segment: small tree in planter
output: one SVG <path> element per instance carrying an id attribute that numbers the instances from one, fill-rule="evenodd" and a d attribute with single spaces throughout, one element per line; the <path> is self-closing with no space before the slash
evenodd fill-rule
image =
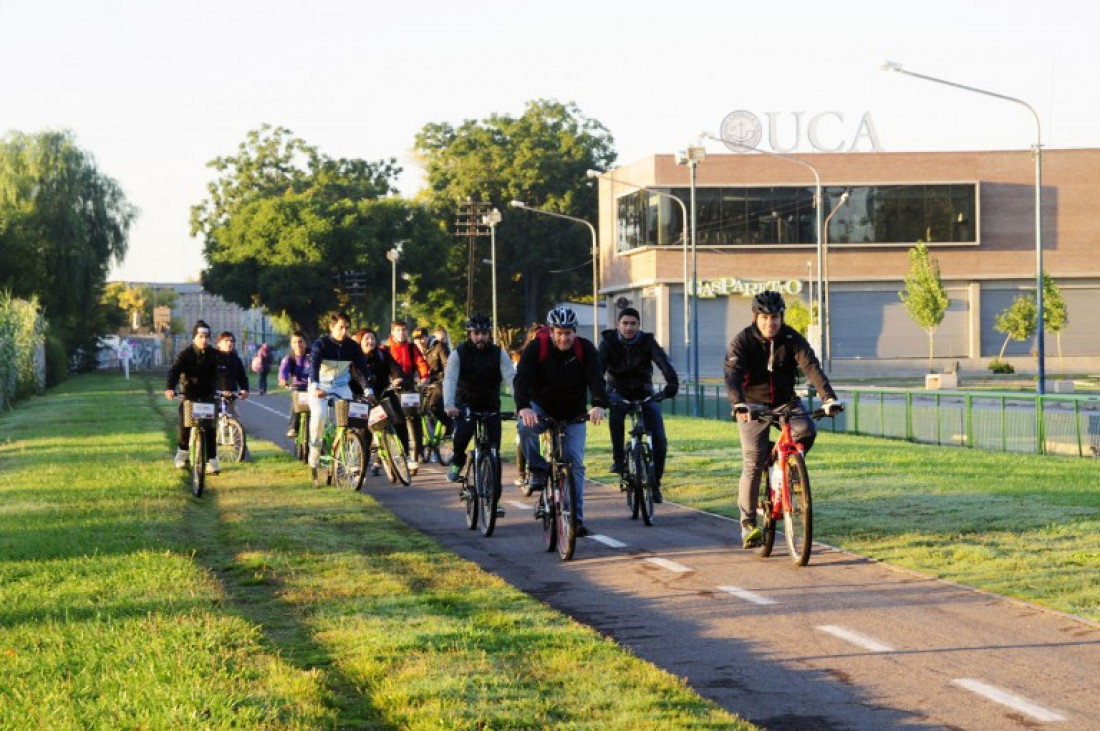
<path id="1" fill-rule="evenodd" d="M 1005 370 L 1004 366 L 1012 367 L 1003 363 L 1004 353 L 1010 340 L 1024 341 L 1033 336 L 1037 329 L 1037 320 L 1038 312 L 1034 297 L 1030 295 L 1019 295 L 1014 299 L 1013 303 L 995 318 L 994 329 L 1007 335 L 997 358 L 989 367 L 996 373 L 1001 372 L 1013 372 L 1013 370 Z"/>
<path id="2" fill-rule="evenodd" d="M 1064 363 L 1061 342 L 1061 333 L 1068 324 L 1068 309 L 1064 297 L 1052 278 L 1044 272 L 1043 277 L 1043 304 L 1044 329 L 1055 334 L 1058 343 L 1059 371 L 1064 374 Z"/>
<path id="3" fill-rule="evenodd" d="M 899 296 L 910 318 L 929 334 L 929 373 L 934 371 L 934 333 L 943 320 L 950 301 L 941 280 L 938 262 L 929 252 L 923 241 L 918 241 L 915 247 L 908 251 L 910 267 L 905 279 L 906 289 Z"/>

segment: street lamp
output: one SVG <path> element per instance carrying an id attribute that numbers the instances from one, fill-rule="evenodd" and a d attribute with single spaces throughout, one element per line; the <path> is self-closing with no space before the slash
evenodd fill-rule
<path id="1" fill-rule="evenodd" d="M 386 257 L 392 264 L 391 306 L 391 321 L 396 321 L 397 306 L 396 291 L 397 280 L 396 271 L 397 263 L 400 257 L 401 243 L 398 243 L 395 247 L 386 252 Z"/>
<path id="2" fill-rule="evenodd" d="M 905 70 L 900 63 L 887 61 L 880 67 L 886 71 L 892 71 L 916 78 L 1011 102 L 1026 107 L 1031 113 L 1036 123 L 1035 164 L 1035 232 L 1037 327 L 1038 334 L 1037 347 L 1038 372 L 1037 377 L 1037 393 L 1041 395 L 1045 394 L 1045 346 L 1043 300 L 1043 259 L 1041 189 L 1042 185 L 1041 126 L 1039 115 L 1031 105 L 1021 99 Z"/>
<path id="3" fill-rule="evenodd" d="M 695 385 L 695 397 L 692 401 L 692 415 L 697 417 L 699 410 L 699 341 L 698 326 L 699 320 L 697 300 L 698 279 L 697 272 L 697 214 L 696 195 L 697 165 L 707 157 L 705 147 L 700 144 L 690 146 L 684 151 L 677 152 L 676 161 L 678 165 L 687 165 L 690 169 L 690 226 L 692 273 L 692 341 L 693 348 L 692 361 L 693 369 L 692 380 Z"/>
<path id="4" fill-rule="evenodd" d="M 690 350 L 691 340 L 689 327 L 690 319 L 688 276 L 688 263 L 687 228 L 689 220 L 686 204 L 678 197 L 668 193 L 637 184 L 616 179 L 611 173 L 606 173 L 612 184 L 617 182 L 674 201 L 680 206 L 682 213 L 683 228 L 681 238 L 683 243 L 682 247 L 683 255 L 683 329 L 685 368 L 685 376 L 690 376 L 691 360 Z M 599 178 L 604 173 L 594 170 L 588 170 L 585 175 L 591 179 Z"/>
<path id="5" fill-rule="evenodd" d="M 823 322 L 824 332 L 823 336 L 824 348 L 823 359 L 826 364 L 826 370 L 831 372 L 831 359 L 832 355 L 831 342 L 831 311 L 828 269 L 828 253 L 827 246 L 829 225 L 832 218 L 849 200 L 849 191 L 845 189 L 838 202 L 825 219 L 823 227 L 823 236 L 824 262 L 825 272 L 824 276 L 825 290 L 824 294 L 825 310 L 825 318 Z"/>
<path id="6" fill-rule="evenodd" d="M 510 205 L 516 208 L 520 208 L 531 212 L 568 220 L 585 225 L 589 228 L 592 239 L 592 268 L 593 322 L 593 344 L 598 346 L 599 340 L 598 330 L 599 326 L 598 271 L 598 242 L 597 233 L 593 225 L 584 219 L 542 209 L 527 206 L 525 202 L 517 200 L 511 200 Z"/>
<path id="7" fill-rule="evenodd" d="M 491 268 L 492 284 L 491 288 L 492 296 L 492 321 L 494 330 L 499 327 L 497 316 L 497 286 L 496 267 L 495 244 L 495 231 L 496 225 L 500 223 L 502 219 L 502 215 L 498 209 L 494 207 L 490 212 L 482 217 L 482 223 L 490 227 L 491 239 Z"/>

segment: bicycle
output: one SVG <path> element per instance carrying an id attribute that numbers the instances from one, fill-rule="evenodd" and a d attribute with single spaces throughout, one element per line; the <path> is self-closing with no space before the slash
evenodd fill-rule
<path id="1" fill-rule="evenodd" d="M 515 418 L 514 412 L 472 412 L 467 409 L 466 418 L 475 422 L 474 448 L 469 454 L 464 468 L 459 478 L 461 499 L 466 503 L 466 525 L 471 530 L 477 529 L 480 521 L 482 535 L 490 538 L 495 528 L 498 504 L 501 496 L 501 465 L 499 451 L 490 438 L 487 422 L 491 419 L 510 420 Z"/>
<path id="2" fill-rule="evenodd" d="M 757 553 L 762 558 L 770 557 L 773 549 L 777 525 L 782 519 L 790 560 L 797 566 L 807 566 L 811 555 L 813 529 L 812 496 L 803 446 L 793 438 L 790 422 L 792 416 L 806 413 L 792 403 L 773 409 L 750 408 L 750 418 L 779 427 L 780 438 L 773 444 L 758 502 L 758 512 L 763 518 L 763 538 Z M 824 409 L 817 409 L 810 416 L 816 421 L 826 416 Z"/>
<path id="3" fill-rule="evenodd" d="M 430 392 L 436 388 L 441 388 L 441 383 L 434 382 L 421 387 L 420 391 L 421 407 L 420 417 L 422 421 L 423 429 L 422 461 L 430 462 L 433 455 L 441 466 L 449 466 L 453 460 L 453 440 L 447 433 L 446 425 L 437 418 L 428 405 L 431 401 Z"/>
<path id="4" fill-rule="evenodd" d="M 230 462 L 241 462 L 244 457 L 246 445 L 246 436 L 244 427 L 238 419 L 231 415 L 229 404 L 238 399 L 238 395 L 232 392 L 224 391 L 216 395 L 219 410 L 218 415 L 216 433 L 220 456 Z"/>
<path id="5" fill-rule="evenodd" d="M 393 407 L 391 399 L 396 392 L 388 386 L 379 397 L 379 403 L 370 410 L 368 421 L 368 427 L 375 436 L 374 442 L 378 459 L 391 483 L 399 481 L 406 486 L 411 484 L 412 472 L 408 465 L 405 443 L 398 435 L 395 429 L 398 419 L 405 419 L 402 411 Z"/>
<path id="6" fill-rule="evenodd" d="M 309 447 L 309 420 L 310 416 L 309 401 L 309 395 L 307 391 L 293 391 L 292 411 L 297 415 L 296 419 L 297 425 L 294 443 L 295 447 L 295 455 L 299 462 L 307 463 Z"/>
<path id="7" fill-rule="evenodd" d="M 575 419 L 561 421 L 546 417 L 542 419 L 550 423 L 550 428 L 543 432 L 544 437 L 549 434 L 549 448 L 547 452 L 548 469 L 547 480 L 535 512 L 535 519 L 542 522 L 545 550 L 549 552 L 557 549 L 561 560 L 569 560 L 574 556 L 576 539 L 576 514 L 577 492 L 573 477 L 573 464 L 564 458 L 564 443 L 566 427 L 587 421 L 590 417 L 586 414 Z"/>
<path id="8" fill-rule="evenodd" d="M 183 425 L 190 428 L 190 434 L 188 452 L 191 475 L 192 494 L 197 498 L 202 496 L 205 484 L 205 471 L 208 458 L 204 433 L 214 427 L 215 413 L 215 404 L 211 402 L 197 402 L 184 399 L 183 404 Z"/>
<path id="9" fill-rule="evenodd" d="M 628 508 L 632 519 L 637 519 L 640 513 L 645 525 L 651 527 L 654 513 L 653 493 L 656 487 L 656 476 L 649 434 L 641 417 L 643 405 L 649 402 L 658 402 L 663 399 L 663 394 L 654 394 L 639 400 L 624 400 L 622 404 L 613 404 L 612 408 L 625 408 L 625 414 L 630 417 L 629 443 L 626 450 L 626 468 L 620 475 L 620 490 L 626 494 Z"/>
<path id="10" fill-rule="evenodd" d="M 326 484 L 334 484 L 339 488 L 360 489 L 366 470 L 366 457 L 362 439 L 354 428 L 365 423 L 370 408 L 363 402 L 345 400 L 329 395 L 327 402 L 331 418 L 327 422 L 323 433 L 318 466 L 311 469 L 313 486 L 319 486 L 321 468 L 326 470 Z"/>

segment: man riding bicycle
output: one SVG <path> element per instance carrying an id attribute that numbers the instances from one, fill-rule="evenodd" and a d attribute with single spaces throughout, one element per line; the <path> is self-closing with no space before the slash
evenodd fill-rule
<path id="1" fill-rule="evenodd" d="M 539 452 L 538 435 L 550 427 L 546 417 L 559 421 L 570 421 L 584 416 L 590 393 L 592 406 L 587 415 L 595 426 L 602 421 L 608 402 L 598 351 L 591 342 L 577 335 L 577 318 L 572 309 L 557 306 L 547 314 L 547 325 L 551 328 L 550 336 L 537 337 L 523 349 L 516 372 L 514 387 L 520 438 L 530 473 L 530 489 L 543 490 L 547 480 L 548 464 Z M 567 425 L 564 446 L 566 459 L 572 462 L 577 497 L 576 512 L 576 535 L 582 537 L 589 534 L 583 523 L 584 466 L 586 431 L 586 423 L 580 422 Z"/>
<path id="2" fill-rule="evenodd" d="M 237 393 L 240 399 L 247 399 L 249 394 L 249 381 L 246 369 L 239 355 L 235 349 L 235 335 L 229 331 L 223 331 L 218 336 L 216 346 L 218 351 L 216 387 L 219 392 Z M 231 418 L 240 419 L 235 401 L 230 401 L 227 405 L 227 410 Z M 252 461 L 246 443 L 243 450 L 242 461 Z"/>
<path id="3" fill-rule="evenodd" d="M 354 397 L 349 384 L 353 377 L 358 381 L 366 395 L 373 396 L 373 390 L 369 387 L 363 374 L 367 373 L 367 365 L 359 344 L 348 336 L 349 316 L 343 312 L 337 312 L 330 317 L 330 333 L 316 340 L 311 347 L 310 358 L 309 396 L 310 414 L 310 446 L 307 464 L 315 470 L 319 462 L 324 430 L 328 419 L 327 397 L 331 395 L 350 401 Z"/>
<path id="4" fill-rule="evenodd" d="M 413 333 L 413 341 L 425 359 L 429 370 L 428 381 L 431 387 L 427 391 L 425 401 L 421 406 L 421 413 L 430 412 L 434 419 L 444 425 L 445 433 L 450 434 L 453 430 L 452 420 L 445 411 L 442 389 L 447 363 L 450 356 L 450 349 L 445 339 L 445 331 L 439 326 L 430 333 L 426 327 L 418 327 Z"/>
<path id="5" fill-rule="evenodd" d="M 832 416 L 843 408 L 805 337 L 784 323 L 785 302 L 781 294 L 773 290 L 756 294 L 752 301 L 753 323 L 735 336 L 728 346 L 724 368 L 729 400 L 738 423 L 743 461 L 739 484 L 739 507 L 743 547 L 747 549 L 760 546 L 763 531 L 756 525 L 756 512 L 761 474 L 766 466 L 769 453 L 769 425 L 752 420 L 750 416 L 750 404 L 770 408 L 793 403 L 797 410 L 790 422 L 794 438 L 809 452 L 816 437 L 816 428 L 795 392 L 799 367 L 822 397 L 825 414 Z"/>
<path id="6" fill-rule="evenodd" d="M 476 412 L 499 412 L 501 404 L 500 387 L 503 382 L 512 388 L 515 370 L 507 351 L 491 341 L 493 325 L 490 318 L 482 314 L 474 313 L 466 321 L 467 340 L 455 348 L 448 359 L 443 384 L 443 399 L 447 414 L 454 419 L 454 457 L 447 476 L 450 481 L 457 482 L 467 459 L 466 450 L 475 431 L 475 423 L 466 417 L 465 410 Z M 501 425 L 499 419 L 490 419 L 485 425 L 492 443 L 500 453 Z M 503 508 L 497 507 L 498 516 L 503 515 Z"/>
<path id="7" fill-rule="evenodd" d="M 678 377 L 665 352 L 653 335 L 640 330 L 640 316 L 636 308 L 628 307 L 619 312 L 616 328 L 602 331 L 598 353 L 605 372 L 610 403 L 609 424 L 612 444 L 613 462 L 610 472 L 620 474 L 625 471 L 624 448 L 625 402 L 643 399 L 653 394 L 652 375 L 655 364 L 667 381 L 662 396 L 667 399 L 676 395 L 679 386 Z M 667 453 L 667 442 L 662 414 L 658 402 L 650 401 L 642 405 L 642 420 L 652 440 L 655 482 L 652 501 L 660 504 L 663 500 L 660 486 L 664 471 Z"/>
<path id="8" fill-rule="evenodd" d="M 408 325 L 402 321 L 394 320 L 391 324 L 391 335 L 381 346 L 401 367 L 405 375 L 395 386 L 402 392 L 414 392 L 419 380 L 427 380 L 431 374 L 422 353 L 409 339 Z M 409 470 L 415 473 L 419 466 L 419 459 L 422 454 L 423 430 L 419 415 L 406 413 L 406 424 L 409 436 L 407 443 L 407 458 Z"/>
<path id="9" fill-rule="evenodd" d="M 185 399 L 190 401 L 213 402 L 214 398 L 219 354 L 211 345 L 211 329 L 206 322 L 198 320 L 192 330 L 192 345 L 182 350 L 177 354 L 169 371 L 164 395 L 169 401 L 176 398 L 178 388 L 182 385 L 182 393 Z M 187 465 L 190 428 L 184 425 L 184 402 L 179 404 L 179 423 L 177 435 L 177 450 L 174 460 L 175 468 L 183 470 Z M 207 457 L 206 469 L 208 473 L 216 474 L 220 471 L 216 455 L 217 441 L 214 428 L 203 428 Z"/>

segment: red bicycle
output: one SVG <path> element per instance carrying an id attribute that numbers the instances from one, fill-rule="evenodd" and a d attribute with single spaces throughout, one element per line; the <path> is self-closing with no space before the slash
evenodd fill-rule
<path id="1" fill-rule="evenodd" d="M 780 429 L 780 437 L 773 445 L 766 470 L 764 484 L 760 492 L 758 512 L 762 517 L 762 542 L 757 551 L 761 558 L 768 558 L 773 550 L 777 524 L 782 521 L 790 559 L 797 566 L 807 566 L 811 555 L 813 531 L 812 495 L 803 446 L 793 438 L 790 422 L 791 418 L 806 413 L 794 403 L 771 409 L 751 409 L 750 418 L 776 426 Z M 810 416 L 816 421 L 827 415 L 823 409 L 817 409 Z"/>

